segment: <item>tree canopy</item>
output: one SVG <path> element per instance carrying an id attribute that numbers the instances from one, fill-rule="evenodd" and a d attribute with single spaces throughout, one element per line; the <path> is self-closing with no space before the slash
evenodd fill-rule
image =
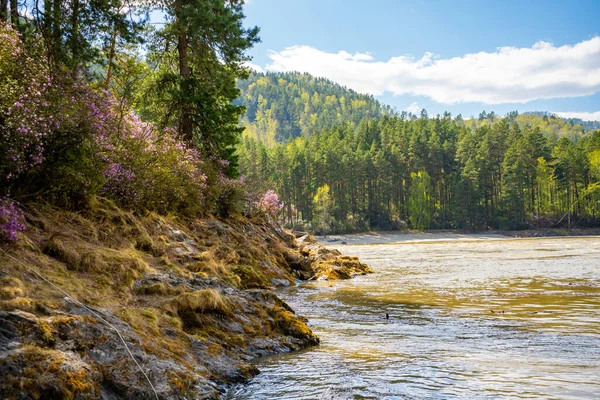
<path id="1" fill-rule="evenodd" d="M 258 190 L 275 189 L 287 206 L 282 210 L 282 216 L 287 225 L 312 228 L 322 232 L 332 231 L 343 232 L 358 230 L 410 227 L 421 229 L 444 228 L 475 229 L 495 228 L 512 229 L 534 226 L 550 227 L 557 223 L 586 225 L 599 224 L 600 194 L 593 190 L 598 185 L 597 156 L 600 145 L 600 131 L 587 134 L 555 134 L 554 127 L 562 126 L 563 122 L 547 125 L 530 125 L 525 118 L 494 117 L 475 122 L 452 117 L 448 114 L 430 118 L 423 112 L 420 117 L 402 114 L 363 119 L 356 125 L 350 122 L 335 124 L 311 135 L 295 138 L 289 142 L 270 146 L 249 136 L 245 137 L 239 149 L 241 170 L 250 186 Z M 324 188 L 327 188 L 328 207 L 324 207 L 322 201 L 313 201 L 324 197 Z M 569 218 L 561 219 L 567 213 Z"/>

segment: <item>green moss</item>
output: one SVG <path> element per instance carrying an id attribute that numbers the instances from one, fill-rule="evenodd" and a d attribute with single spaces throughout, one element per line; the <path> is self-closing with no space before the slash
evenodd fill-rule
<path id="1" fill-rule="evenodd" d="M 15 397 L 20 393 L 28 393 L 31 397 L 39 399 L 46 398 L 58 398 L 67 400 L 78 399 L 91 399 L 96 398 L 99 391 L 98 378 L 84 369 L 73 369 L 61 352 L 31 345 L 27 345 L 9 361 L 23 366 L 19 373 L 8 376 L 0 385 L 0 389 L 8 398 Z M 8 391 L 16 389 L 19 391 L 12 394 Z"/>
<path id="2" fill-rule="evenodd" d="M 316 337 L 308 327 L 304 321 L 292 313 L 279 306 L 275 306 L 270 309 L 269 312 L 278 328 L 279 328 L 285 333 L 296 338 L 305 339 L 316 340 Z"/>
<path id="3" fill-rule="evenodd" d="M 252 267 L 247 265 L 238 265 L 233 268 L 233 273 L 240 277 L 240 287 L 245 289 L 250 288 L 268 288 L 272 286 L 270 280 L 260 271 L 256 267 Z"/>

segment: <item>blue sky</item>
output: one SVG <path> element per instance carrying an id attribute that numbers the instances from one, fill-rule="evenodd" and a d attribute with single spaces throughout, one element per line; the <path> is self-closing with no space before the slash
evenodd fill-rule
<path id="1" fill-rule="evenodd" d="M 369 93 L 400 110 L 426 108 L 431 115 L 448 111 L 465 116 L 476 115 L 483 110 L 504 114 L 510 110 L 531 111 L 574 112 L 568 115 L 600 119 L 600 1 L 523 0 L 519 1 L 463 0 L 375 0 L 369 1 L 347 0 L 249 0 L 245 6 L 246 24 L 260 26 L 262 42 L 250 51 L 257 69 L 275 71 L 298 70 L 326 77 L 359 91 Z"/>

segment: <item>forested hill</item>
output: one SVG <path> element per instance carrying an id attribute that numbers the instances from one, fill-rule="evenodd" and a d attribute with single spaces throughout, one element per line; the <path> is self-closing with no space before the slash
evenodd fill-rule
<path id="1" fill-rule="evenodd" d="M 252 73 L 249 79 L 238 82 L 241 94 L 235 103 L 246 107 L 246 113 L 242 118 L 242 122 L 246 127 L 245 135 L 251 138 L 257 139 L 271 146 L 277 143 L 287 142 L 291 139 L 302 136 L 309 136 L 335 124 L 349 122 L 355 125 L 364 119 L 381 117 L 392 113 L 391 107 L 382 104 L 369 95 L 361 94 L 326 79 L 315 77 L 305 73 Z"/>
<path id="2" fill-rule="evenodd" d="M 487 113 L 483 110 L 477 117 L 466 120 L 466 125 L 473 129 L 476 129 L 482 126 L 491 126 L 500 119 L 504 119 L 510 124 L 517 123 L 522 130 L 526 127 L 538 127 L 543 134 L 551 140 L 566 137 L 575 142 L 592 130 L 594 124 L 589 121 L 586 128 L 582 123 L 578 123 L 572 119 L 565 119 L 549 113 L 543 112 L 527 112 L 520 114 L 516 111 L 511 112 L 506 115 L 501 117 L 492 112 Z"/>
<path id="3" fill-rule="evenodd" d="M 600 223 L 600 131 L 590 132 L 576 140 L 570 137 L 545 134 L 540 126 L 522 125 L 517 119 L 501 118 L 464 121 L 446 114 L 432 118 L 423 113 L 421 117 L 400 115 L 362 121 L 355 127 L 346 123 L 325 129 L 320 133 L 268 148 L 265 144 L 246 137 L 239 148 L 240 169 L 250 187 L 258 191 L 274 188 L 286 204 L 281 216 L 289 226 L 316 230 L 321 233 L 408 227 L 420 229 L 470 228 L 483 229 L 487 227 L 511 229 L 529 226 L 594 225 Z"/>
<path id="4" fill-rule="evenodd" d="M 361 121 L 395 114 L 391 107 L 380 103 L 370 95 L 361 94 L 324 78 L 318 78 L 306 73 L 263 73 L 253 72 L 247 80 L 239 80 L 238 84 L 241 94 L 233 103 L 246 106 L 246 112 L 242 117 L 242 124 L 246 127 L 245 136 L 263 142 L 270 148 L 277 143 L 286 143 L 295 138 L 302 136 L 307 137 L 338 124 L 350 122 L 355 127 Z M 527 112 L 520 114 L 512 112 L 503 117 L 492 112 L 483 111 L 477 116 L 469 118 L 464 116 L 465 124 L 475 129 L 483 125 L 493 125 L 499 118 L 506 118 L 509 123 L 517 122 L 522 129 L 526 126 L 539 127 L 542 133 L 548 137 L 555 138 L 567 137 L 575 141 L 586 133 L 600 128 L 600 122 L 561 118 L 548 112 Z"/>
<path id="5" fill-rule="evenodd" d="M 417 228 L 509 228 L 570 223 L 570 216 L 578 224 L 598 224 L 600 212 L 600 131 L 587 130 L 583 125 L 546 113 L 508 113 L 505 117 L 483 111 L 474 117 L 428 116 L 425 110 L 417 115 L 395 111 L 367 95 L 360 94 L 327 80 L 300 73 L 253 73 L 249 79 L 238 83 L 243 94 L 236 101 L 248 109 L 242 119 L 247 131 L 238 149 L 241 172 L 252 191 L 259 192 L 274 188 L 286 205 L 280 216 L 290 225 L 322 232 L 396 228 L 406 226 Z"/>
<path id="6" fill-rule="evenodd" d="M 525 115 L 529 115 L 541 118 L 547 120 L 561 120 L 571 125 L 578 125 L 582 127 L 586 131 L 592 131 L 600 129 L 600 121 L 597 120 L 593 121 L 584 120 L 577 118 L 565 118 L 559 117 L 551 113 L 544 111 L 533 111 L 522 113 Z"/>

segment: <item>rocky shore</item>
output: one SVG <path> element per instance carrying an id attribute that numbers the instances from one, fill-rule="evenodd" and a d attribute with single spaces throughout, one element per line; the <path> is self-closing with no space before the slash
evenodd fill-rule
<path id="1" fill-rule="evenodd" d="M 0 397 L 4 399 L 175 399 L 217 399 L 227 384 L 245 380 L 258 372 L 250 361 L 259 356 L 296 350 L 320 343 L 303 318 L 272 292 L 275 287 L 293 285 L 299 280 L 322 279 L 343 279 L 372 271 L 357 259 L 323 247 L 310 235 L 285 231 L 265 217 L 195 220 L 154 215 L 137 216 L 121 210 L 107 201 L 99 201 L 85 213 L 73 213 L 44 206 L 31 206 L 26 216 L 30 227 L 16 243 L 0 247 L 0 375 Z"/>

